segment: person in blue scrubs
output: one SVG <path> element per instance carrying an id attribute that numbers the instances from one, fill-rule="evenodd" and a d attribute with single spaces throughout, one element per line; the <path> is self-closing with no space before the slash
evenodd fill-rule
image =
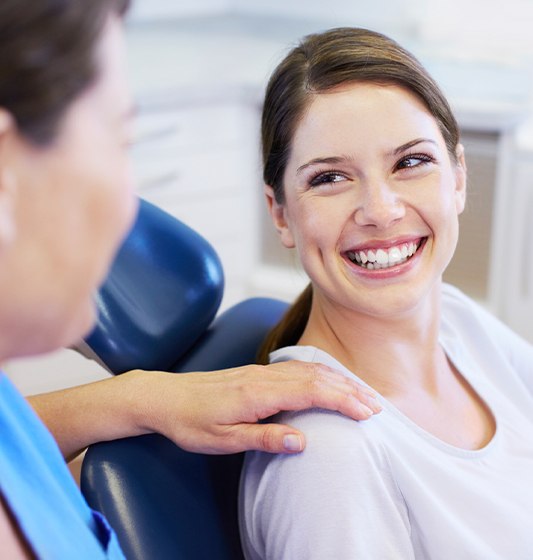
<path id="1" fill-rule="evenodd" d="M 0 7 L 0 283 L 0 362 L 14 357 L 32 355 L 73 344 L 91 329 L 96 314 L 92 295 L 103 280 L 116 251 L 134 220 L 137 204 L 128 164 L 132 103 L 126 81 L 121 20 L 129 0 L 2 0 Z M 294 362 L 269 366 L 252 365 L 234 370 L 176 375 L 168 373 L 135 371 L 97 383 L 32 398 L 33 410 L 4 375 L 0 373 L 0 544 L 2 558 L 98 559 L 123 557 L 114 534 L 100 514 L 90 511 L 63 462 L 93 442 L 158 431 L 188 450 L 223 453 L 251 449 L 288 453 L 301 451 L 305 445 L 304 434 L 288 426 L 256 423 L 276 412 L 317 406 L 339 411 L 355 419 L 365 419 L 380 410 L 372 392 L 327 367 Z"/>

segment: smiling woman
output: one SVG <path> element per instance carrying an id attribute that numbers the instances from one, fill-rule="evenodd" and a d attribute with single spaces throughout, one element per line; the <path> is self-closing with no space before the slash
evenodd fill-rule
<path id="1" fill-rule="evenodd" d="M 442 283 L 442 275 L 454 253 L 459 234 L 458 217 L 465 205 L 466 167 L 454 117 L 440 90 L 414 57 L 385 36 L 367 30 L 346 28 L 309 36 L 280 63 L 268 84 L 263 115 L 263 153 L 266 202 L 283 246 L 296 249 L 311 283 L 264 344 L 261 359 L 276 362 L 292 359 L 324 362 L 377 390 L 384 412 L 364 425 L 349 425 L 340 416 L 319 410 L 279 416 L 306 430 L 309 442 L 305 452 L 297 457 L 268 457 L 258 452 L 248 456 L 242 483 L 242 532 L 248 559 L 407 559 L 527 558 L 533 548 L 528 514 L 533 495 L 533 348 L 451 286 Z"/>
<path id="2" fill-rule="evenodd" d="M 400 87 L 391 85 L 384 86 L 364 82 L 337 87 L 326 95 L 314 95 L 293 137 L 290 156 L 284 174 L 284 202 L 279 204 L 271 186 L 265 189 L 275 224 L 285 247 L 297 247 L 304 269 L 312 279 L 321 278 L 320 286 L 314 292 L 315 309 L 318 313 L 319 301 L 326 305 L 349 291 L 351 306 L 359 299 L 369 299 L 365 292 L 379 292 L 379 307 L 374 311 L 381 316 L 383 308 L 393 314 L 396 301 L 406 304 L 406 282 L 416 303 L 420 293 L 435 285 L 452 256 L 457 241 L 458 227 L 457 217 L 464 207 L 465 177 L 462 149 L 458 144 L 453 159 L 449 154 L 436 121 L 417 97 Z M 406 261 L 389 267 L 389 252 L 401 256 L 402 246 Z M 368 261 L 363 267 L 348 257 L 357 252 Z"/>

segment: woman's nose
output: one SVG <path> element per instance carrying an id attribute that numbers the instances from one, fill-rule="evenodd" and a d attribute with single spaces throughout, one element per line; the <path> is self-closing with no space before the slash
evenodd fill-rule
<path id="1" fill-rule="evenodd" d="M 381 229 L 386 229 L 405 216 L 405 208 L 403 203 L 387 182 L 383 181 L 374 181 L 363 187 L 363 192 L 356 209 L 354 216 L 356 224 L 362 226 L 374 226 Z"/>

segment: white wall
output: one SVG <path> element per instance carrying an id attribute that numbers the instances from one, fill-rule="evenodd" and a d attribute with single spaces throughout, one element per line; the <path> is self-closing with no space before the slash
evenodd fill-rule
<path id="1" fill-rule="evenodd" d="M 438 44 L 452 51 L 460 52 L 465 56 L 498 61 L 511 65 L 525 61 L 530 62 L 533 58 L 533 2 L 529 0 L 508 0 L 504 2 L 500 0 L 425 0 L 426 6 L 423 24 L 420 29 L 422 39 L 435 45 Z"/>
<path id="2" fill-rule="evenodd" d="M 357 25 L 370 27 L 386 33 L 409 35 L 459 56 L 503 62 L 507 64 L 531 62 L 533 58 L 533 0 L 443 0 L 331 0 L 327 2 L 320 0 L 228 0 L 233 12 L 270 15 L 304 19 L 317 19 L 326 25 Z"/>
<path id="3" fill-rule="evenodd" d="M 193 1 L 171 0 L 134 0 L 131 11 L 128 15 L 128 18 L 133 21 L 149 21 L 166 20 L 170 17 L 194 16 L 209 15 L 216 13 L 224 12 L 230 9 L 231 0 L 197 0 Z"/>
<path id="4" fill-rule="evenodd" d="M 292 19 L 303 21 L 312 20 L 323 23 L 323 27 L 335 25 L 356 25 L 369 27 L 394 35 L 406 35 L 426 42 L 456 55 L 503 62 L 507 64 L 533 61 L 533 0 L 447 0 L 330 0 L 326 2 L 319 0 L 199 0 L 192 1 L 174 0 L 135 0 L 130 17 L 134 21 L 168 21 L 171 17 L 196 16 L 214 16 L 224 14 L 256 15 Z"/>
<path id="5" fill-rule="evenodd" d="M 63 349 L 45 355 L 28 358 L 13 360 L 3 365 L 2 369 L 9 377 L 23 395 L 29 395 L 52 391 L 108 378 L 110 374 L 96 363 L 85 358 L 73 350 Z"/>
<path id="6" fill-rule="evenodd" d="M 374 28 L 387 32 L 416 32 L 423 17 L 426 0 L 330 0 L 326 3 L 322 0 L 231 0 L 231 4 L 234 11 L 252 14 L 263 14 L 302 19 L 316 19 L 323 22 L 325 27 L 333 25 L 354 25 Z"/>

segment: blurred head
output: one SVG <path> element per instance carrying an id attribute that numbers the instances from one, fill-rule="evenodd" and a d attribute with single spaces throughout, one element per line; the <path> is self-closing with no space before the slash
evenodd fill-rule
<path id="1" fill-rule="evenodd" d="M 106 23 L 110 16 L 123 16 L 129 6 L 129 0 L 3 0 L 0 4 L 0 44 L 3 62 L 0 66 L 0 106 L 11 113 L 19 132 L 29 140 L 40 145 L 46 145 L 54 139 L 65 112 L 74 100 L 98 78 L 100 69 L 96 49 Z"/>
<path id="2" fill-rule="evenodd" d="M 104 278 L 116 250 L 130 226 L 135 213 L 136 203 L 129 174 L 127 151 L 131 102 L 126 81 L 120 17 L 127 8 L 128 0 L 4 0 L 0 5 L 0 50 L 3 60 L 0 73 L 0 358 L 31 354 L 73 343 L 89 330 L 94 320 L 93 293 Z"/>

